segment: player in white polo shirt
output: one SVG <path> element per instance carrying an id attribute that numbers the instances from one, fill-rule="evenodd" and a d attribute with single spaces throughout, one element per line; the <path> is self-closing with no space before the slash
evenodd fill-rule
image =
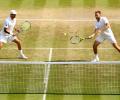
<path id="1" fill-rule="evenodd" d="M 89 35 L 89 38 L 92 38 L 96 36 L 97 34 L 97 37 L 95 41 L 93 46 L 93 50 L 95 55 L 95 59 L 94 57 L 93 62 L 95 62 L 99 61 L 99 58 L 97 50 L 98 46 L 105 40 L 108 40 L 111 44 L 112 42 L 113 47 L 116 48 L 120 53 L 120 46 L 118 45 L 113 33 L 111 29 L 110 24 L 107 18 L 106 17 L 102 17 L 101 15 L 101 11 L 95 11 L 95 15 L 96 21 L 95 27 L 94 34 L 93 33 L 90 37 Z"/>
<path id="2" fill-rule="evenodd" d="M 10 16 L 6 18 L 5 22 L 4 23 L 3 27 L 0 33 L 0 48 L 4 47 L 3 46 L 3 43 L 7 43 L 12 42 L 16 43 L 17 46 L 20 53 L 20 54 L 19 58 L 23 59 L 27 59 L 29 57 L 26 57 L 23 53 L 23 52 L 20 41 L 15 34 L 14 32 L 13 34 L 14 28 L 15 30 L 15 31 L 19 32 L 19 31 L 16 27 L 15 29 L 16 21 L 16 14 L 17 14 L 15 10 L 11 10 L 10 12 Z"/>

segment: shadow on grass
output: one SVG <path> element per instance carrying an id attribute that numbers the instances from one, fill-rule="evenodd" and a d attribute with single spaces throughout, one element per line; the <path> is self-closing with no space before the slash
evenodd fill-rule
<path id="1" fill-rule="evenodd" d="M 88 60 L 53 60 L 55 61 L 50 61 L 52 62 L 91 62 Z M 49 62 L 49 61 L 45 61 L 48 62 Z"/>
<path id="2" fill-rule="evenodd" d="M 3 57 L 1 58 L 0 59 L 0 60 L 5 59 L 15 59 L 16 60 L 18 58 L 13 58 L 7 57 Z"/>

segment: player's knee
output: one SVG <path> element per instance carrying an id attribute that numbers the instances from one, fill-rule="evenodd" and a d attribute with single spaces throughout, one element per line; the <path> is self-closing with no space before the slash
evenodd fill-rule
<path id="1" fill-rule="evenodd" d="M 95 42 L 93 45 L 94 50 L 96 47 L 97 49 L 97 46 Z"/>
<path id="2" fill-rule="evenodd" d="M 20 40 L 18 40 L 17 41 L 20 45 Z"/>
<path id="3" fill-rule="evenodd" d="M 2 48 L 3 44 L 4 43 L 0 43 L 0 50 Z"/>
<path id="4" fill-rule="evenodd" d="M 18 42 L 17 40 L 17 44 L 20 45 L 21 45 L 20 39 Z"/>
<path id="5" fill-rule="evenodd" d="M 116 43 L 113 43 L 113 46 L 118 49 L 120 50 L 120 46 Z"/>
<path id="6" fill-rule="evenodd" d="M 117 43 L 113 43 L 113 47 L 117 48 Z"/>
<path id="7" fill-rule="evenodd" d="M 95 42 L 93 46 L 93 48 L 97 48 L 99 46 L 100 42 L 96 41 Z"/>
<path id="8" fill-rule="evenodd" d="M 17 39 L 16 38 L 15 43 L 20 44 L 21 43 L 19 39 Z"/>

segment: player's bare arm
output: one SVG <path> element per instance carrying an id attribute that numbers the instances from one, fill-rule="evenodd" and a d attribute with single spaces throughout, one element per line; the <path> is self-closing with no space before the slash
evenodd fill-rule
<path id="1" fill-rule="evenodd" d="M 19 33 L 20 31 L 21 30 L 17 27 L 15 27 L 14 30 Z"/>
<path id="2" fill-rule="evenodd" d="M 9 28 L 4 27 L 4 31 L 6 34 L 10 34 L 10 28 L 8 27 Z"/>
<path id="3" fill-rule="evenodd" d="M 108 29 L 108 28 L 112 28 L 111 27 L 109 23 L 106 23 L 102 28 L 98 28 L 94 30 L 93 34 L 89 36 L 89 38 L 93 38 L 97 36 L 97 35 L 102 33 Z"/>
<path id="4" fill-rule="evenodd" d="M 100 29 L 99 29 L 95 29 L 92 35 L 89 36 L 90 39 L 95 37 L 102 32 L 101 31 Z"/>
<path id="5" fill-rule="evenodd" d="M 15 27 L 14 30 L 13 36 L 18 36 L 16 34 L 20 32 L 19 28 Z"/>

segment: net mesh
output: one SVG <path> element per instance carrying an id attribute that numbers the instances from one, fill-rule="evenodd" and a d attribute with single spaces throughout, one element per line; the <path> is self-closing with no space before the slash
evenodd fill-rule
<path id="1" fill-rule="evenodd" d="M 120 63 L 112 63 L 108 64 L 104 63 L 80 63 L 76 64 L 72 63 L 49 63 L 46 62 L 42 63 L 38 63 L 40 64 L 34 63 L 23 63 L 25 64 L 17 63 L 1 63 L 0 66 L 0 93 L 45 93 L 45 89 L 46 89 L 46 93 L 59 94 L 120 94 Z M 49 69 L 49 74 L 48 72 Z M 49 68 L 48 66 L 49 64 Z"/>
<path id="2" fill-rule="evenodd" d="M 44 74 L 44 65 L 40 65 L 38 66 L 30 64 L 25 64 L 27 65 L 23 64 L 0 64 L 0 93 L 38 93 L 44 91 L 44 86 L 43 82 Z"/>

